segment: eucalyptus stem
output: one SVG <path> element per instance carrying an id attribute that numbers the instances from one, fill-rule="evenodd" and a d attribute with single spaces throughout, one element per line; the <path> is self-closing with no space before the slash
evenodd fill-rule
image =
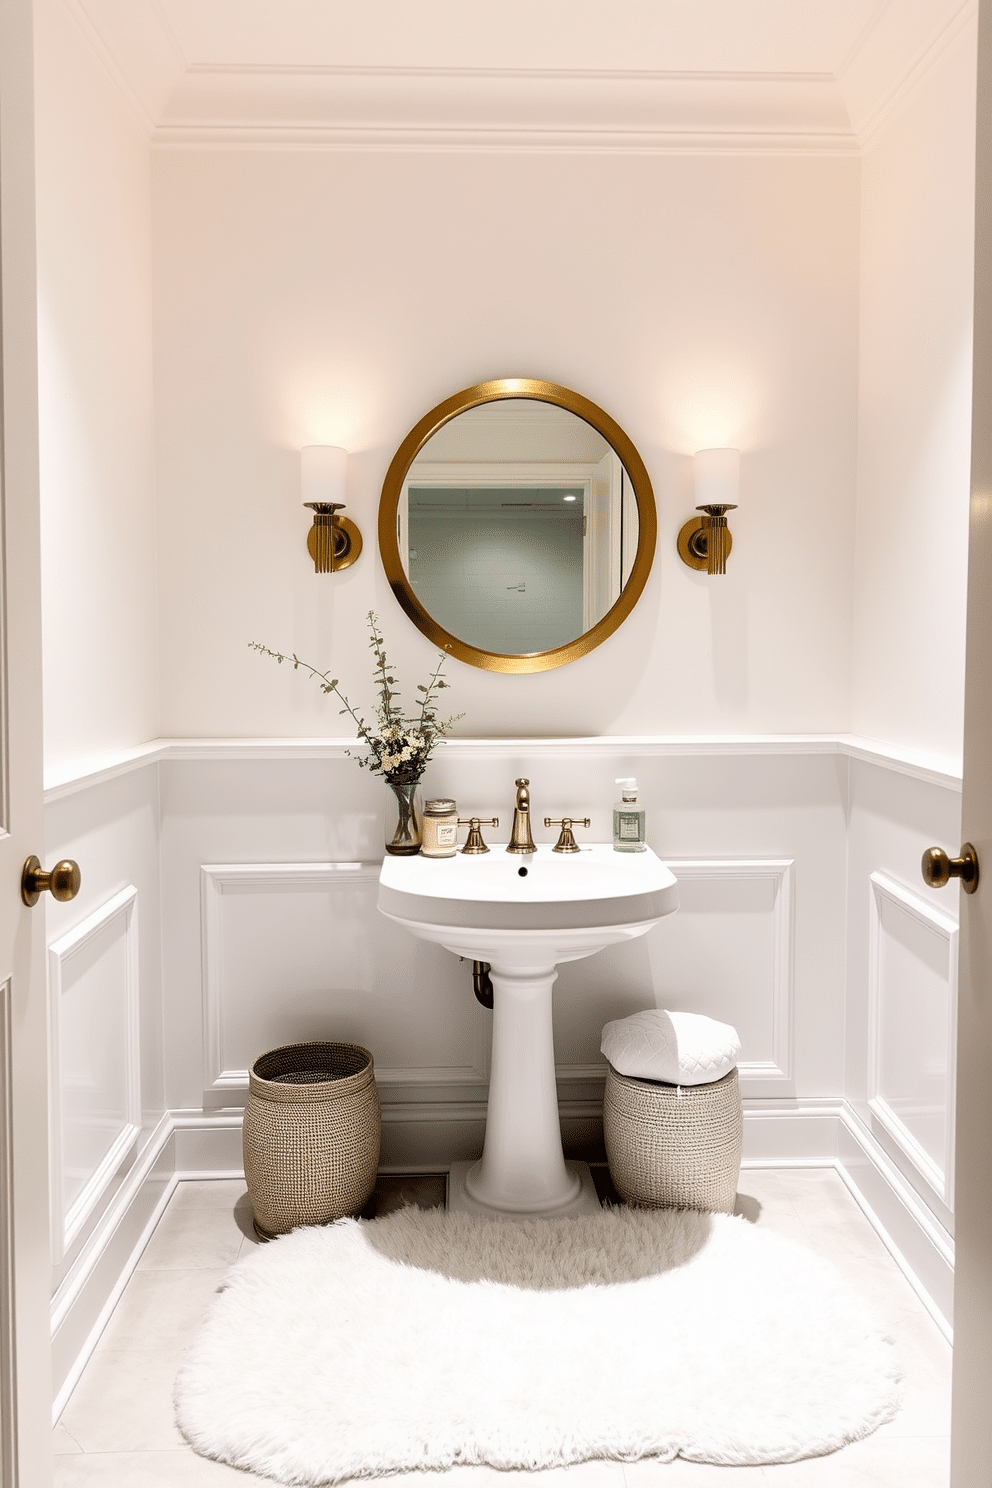
<path id="1" fill-rule="evenodd" d="M 293 654 L 282 653 L 257 642 L 248 643 L 251 648 L 280 662 L 289 662 L 295 670 L 302 669 L 318 683 L 322 692 L 335 695 L 345 705 L 340 712 L 349 714 L 368 750 L 368 755 L 357 760 L 359 766 L 384 775 L 387 780 L 419 779 L 437 744 L 463 714 L 442 720 L 437 717 L 436 694 L 449 685 L 443 677 L 443 668 L 447 657 L 441 652 L 427 685 L 417 684 L 421 696 L 419 714 L 406 718 L 397 703 L 399 696 L 396 678 L 391 671 L 377 617 L 371 610 L 367 616 L 370 634 L 369 645 L 374 654 L 373 683 L 379 695 L 377 728 L 371 727 L 355 709 L 340 688 L 337 679 Z"/>
<path id="2" fill-rule="evenodd" d="M 258 642 L 251 642 L 248 647 L 273 658 L 279 663 L 286 661 L 290 662 L 295 670 L 303 669 L 320 682 L 322 691 L 326 694 L 335 693 L 344 704 L 346 710 L 354 720 L 362 737 L 369 738 L 368 727 L 363 719 L 357 714 L 347 698 L 340 690 L 337 679 L 328 680 L 328 673 L 320 671 L 294 654 L 289 655 L 275 651 Z"/>

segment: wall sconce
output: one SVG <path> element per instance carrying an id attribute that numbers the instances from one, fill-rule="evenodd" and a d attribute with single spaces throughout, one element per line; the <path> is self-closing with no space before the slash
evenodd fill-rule
<path id="1" fill-rule="evenodd" d="M 351 520 L 337 515 L 344 505 L 347 451 L 336 447 L 313 445 L 300 449 L 302 505 L 314 511 L 313 523 L 307 536 L 307 546 L 317 573 L 335 572 L 351 566 L 362 552 L 362 539 L 358 528 Z"/>
<path id="2" fill-rule="evenodd" d="M 690 519 L 680 530 L 677 542 L 679 555 L 688 566 L 711 575 L 721 575 L 726 573 L 726 560 L 732 548 L 732 536 L 727 525 L 726 512 L 736 508 L 739 489 L 740 453 L 737 449 L 721 448 L 698 451 L 694 457 L 695 490 L 698 502 L 696 509 L 704 513 L 702 517 Z"/>

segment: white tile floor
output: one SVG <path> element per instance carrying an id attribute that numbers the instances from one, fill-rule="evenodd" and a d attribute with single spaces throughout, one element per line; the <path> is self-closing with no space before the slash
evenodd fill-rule
<path id="1" fill-rule="evenodd" d="M 184 1442 L 173 1421 L 172 1385 L 183 1351 L 227 1267 L 250 1247 L 250 1217 L 243 1183 L 202 1181 L 179 1185 L 55 1430 L 56 1488 L 136 1488 L 166 1484 L 173 1488 L 233 1488 L 267 1481 L 196 1456 Z M 542 1473 L 499 1473 L 483 1468 L 459 1468 L 442 1476 L 447 1488 L 502 1488 L 560 1488 L 742 1488 L 757 1484 L 791 1488 L 944 1488 L 948 1481 L 951 1350 L 838 1178 L 829 1170 L 754 1170 L 741 1174 L 742 1212 L 757 1223 L 789 1235 L 830 1258 L 880 1312 L 898 1340 L 906 1381 L 904 1406 L 898 1417 L 871 1437 L 827 1457 L 795 1464 L 757 1468 L 722 1468 L 679 1462 L 670 1464 L 593 1462 Z M 398 1488 L 438 1488 L 438 1474 L 403 1474 Z"/>

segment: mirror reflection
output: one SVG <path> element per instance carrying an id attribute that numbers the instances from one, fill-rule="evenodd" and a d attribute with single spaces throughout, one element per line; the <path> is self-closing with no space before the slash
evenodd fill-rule
<path id="1" fill-rule="evenodd" d="M 638 505 L 631 479 L 615 449 L 596 428 L 569 410 L 544 401 L 516 397 L 482 404 L 456 415 L 426 441 L 405 476 L 397 505 L 397 544 L 405 578 L 423 609 L 452 636 L 483 651 L 517 656 L 551 651 L 583 636 L 609 613 L 627 584 L 638 551 Z"/>

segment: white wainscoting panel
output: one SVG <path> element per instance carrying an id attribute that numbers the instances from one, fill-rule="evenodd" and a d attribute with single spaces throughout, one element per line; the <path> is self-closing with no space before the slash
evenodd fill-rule
<path id="1" fill-rule="evenodd" d="M 136 1142 L 141 1123 L 138 958 L 137 891 L 133 885 L 122 890 L 48 947 L 51 1045 L 51 1182 L 53 1245 L 57 1260 L 64 1256 Z"/>
<path id="2" fill-rule="evenodd" d="M 702 1013 L 736 1027 L 743 1048 L 739 1066 L 741 1080 L 775 1082 L 792 1080 L 793 1010 L 793 859 L 665 860 L 679 883 L 680 910 L 650 932 L 657 1005 Z"/>
<path id="3" fill-rule="evenodd" d="M 872 1113 L 919 1173 L 948 1206 L 952 1207 L 958 923 L 955 918 L 879 871 L 870 874 L 868 1098 Z"/>
<path id="4" fill-rule="evenodd" d="M 441 1019 L 429 1013 L 429 986 L 421 999 L 407 995 L 428 979 L 435 948 L 421 943 L 375 912 L 380 864 L 363 862 L 209 864 L 201 866 L 201 918 L 204 1090 L 242 1092 L 247 1088 L 249 1065 L 263 1050 L 290 1042 L 321 1038 L 360 1042 L 376 1051 L 376 1078 L 379 1085 L 476 1086 L 488 1079 L 488 1020 L 468 1016 L 470 997 L 463 999 L 462 1015 Z"/>
<path id="5" fill-rule="evenodd" d="M 18 1455 L 13 1424 L 17 1418 L 17 1364 L 15 1347 L 14 1206 L 13 1168 L 13 1135 L 14 1129 L 12 1021 L 12 984 L 9 976 L 0 986 L 0 1420 L 4 1424 L 0 1436 L 0 1483 L 5 1488 L 18 1488 Z"/>

